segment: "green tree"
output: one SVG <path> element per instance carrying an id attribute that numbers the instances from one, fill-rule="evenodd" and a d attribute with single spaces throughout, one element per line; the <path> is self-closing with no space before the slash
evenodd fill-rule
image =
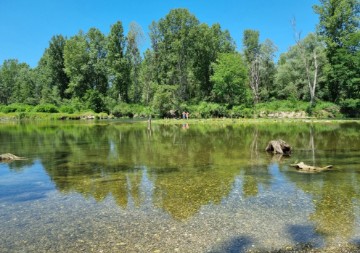
<path id="1" fill-rule="evenodd" d="M 240 54 L 236 53 L 224 53 L 219 55 L 218 60 L 212 66 L 214 72 L 212 76 L 211 75 L 211 80 L 214 84 L 212 92 L 216 102 L 225 103 L 232 105 L 238 104 L 246 101 L 247 87 L 246 88 L 247 76 L 247 70 L 246 65 L 242 58 Z"/>
<path id="2" fill-rule="evenodd" d="M 152 103 L 152 107 L 154 111 L 158 113 L 160 117 L 164 117 L 171 110 L 176 110 L 179 106 L 179 100 L 177 95 L 177 91 L 178 87 L 175 85 L 158 85 L 154 94 L 154 97 Z"/>
<path id="3" fill-rule="evenodd" d="M 0 97 L 0 103 L 5 105 L 13 103 L 24 103 L 34 105 L 36 101 L 35 85 L 33 71 L 30 66 L 25 63 L 19 63 L 18 60 L 13 59 L 11 60 L 5 60 L 0 69 L 0 88 L 1 92 Z"/>
<path id="4" fill-rule="evenodd" d="M 135 103 L 139 103 L 141 99 L 141 90 L 139 78 L 140 70 L 142 59 L 140 53 L 140 45 L 144 39 L 144 35 L 141 27 L 136 23 L 132 21 L 127 37 L 126 56 L 130 65 L 130 79 L 131 83 L 130 92 L 130 100 Z"/>
<path id="5" fill-rule="evenodd" d="M 161 85 L 179 85 L 178 96 L 185 101 L 191 97 L 193 75 L 192 68 L 194 52 L 194 44 L 196 33 L 196 28 L 199 24 L 199 22 L 194 15 L 190 14 L 187 9 L 174 9 L 164 18 L 160 19 L 159 23 L 153 22 L 150 28 L 150 35 L 152 43 L 152 47 L 155 53 L 157 76 L 158 83 Z"/>
<path id="6" fill-rule="evenodd" d="M 154 92 L 156 89 L 157 84 L 155 83 L 156 79 L 156 66 L 155 61 L 154 52 L 149 49 L 145 51 L 144 55 L 144 59 L 141 64 L 140 73 L 140 80 L 142 87 L 142 98 L 141 100 L 143 104 L 148 105 L 152 100 Z"/>
<path id="7" fill-rule="evenodd" d="M 69 98 L 70 94 L 66 93 L 69 83 L 69 78 L 65 72 L 64 51 L 66 40 L 62 35 L 57 35 L 52 37 L 49 43 L 49 47 L 45 49 L 44 53 L 35 69 L 35 76 L 36 86 L 38 90 L 37 92 L 41 94 L 41 103 L 46 103 L 59 104 L 62 99 Z"/>
<path id="8" fill-rule="evenodd" d="M 46 50 L 47 56 L 48 54 L 47 66 L 49 69 L 51 81 L 50 79 L 50 87 L 56 86 L 59 91 L 60 99 L 70 97 L 65 92 L 68 87 L 69 83 L 69 79 L 64 70 L 64 50 L 66 42 L 66 38 L 61 35 L 56 35 L 51 38 L 48 49 Z"/>
<path id="9" fill-rule="evenodd" d="M 13 85 L 15 82 L 18 70 L 18 61 L 13 59 L 14 60 L 5 60 L 1 66 L 0 67 L 0 91 L 1 89 L 0 96 L 0 103 L 6 105 L 10 103 L 10 97 L 12 96 L 13 90 Z"/>
<path id="10" fill-rule="evenodd" d="M 260 100 L 266 101 L 267 100 L 274 95 L 275 85 L 276 65 L 274 61 L 275 55 L 277 48 L 275 44 L 269 39 L 266 39 L 261 45 L 260 51 L 260 55 L 261 59 L 259 69 L 260 75 L 260 79 L 259 96 Z"/>
<path id="11" fill-rule="evenodd" d="M 254 103 L 259 103 L 259 96 L 260 74 L 260 54 L 261 46 L 259 42 L 259 31 L 251 30 L 244 30 L 243 40 L 244 50 L 245 59 L 248 65 L 249 81 L 250 87 L 252 91 L 253 95 Z"/>
<path id="12" fill-rule="evenodd" d="M 128 94 L 129 92 L 130 76 L 129 63 L 125 56 L 126 44 L 126 39 L 124 35 L 122 23 L 119 21 L 111 26 L 111 30 L 108 36 L 107 41 L 107 64 L 109 73 L 109 77 L 110 89 L 109 93 L 111 97 L 119 102 L 128 102 L 129 98 Z"/>
<path id="13" fill-rule="evenodd" d="M 101 95 L 106 95 L 108 86 L 107 75 L 106 57 L 107 53 L 106 48 L 106 43 L 105 36 L 101 32 L 101 31 L 95 28 L 91 28 L 86 35 L 89 58 L 89 62 L 87 63 L 88 67 L 88 80 L 90 83 L 90 88 L 98 91 Z"/>
<path id="14" fill-rule="evenodd" d="M 360 98 L 360 55 L 359 51 L 360 45 L 359 15 L 360 7 L 360 2 L 357 0 L 320 0 L 320 5 L 315 5 L 314 10 L 319 16 L 319 21 L 318 32 L 324 40 L 326 45 L 326 53 L 330 66 L 327 74 L 328 82 L 328 88 L 331 100 L 336 101 L 347 98 Z"/>
<path id="15" fill-rule="evenodd" d="M 90 69 L 88 64 L 90 56 L 89 57 L 88 47 L 86 35 L 81 31 L 76 35 L 67 40 L 65 45 L 64 52 L 65 73 L 66 73 L 70 80 L 69 86 L 66 92 L 70 94 L 73 97 L 78 98 L 82 98 L 88 89 L 90 89 Z"/>
<path id="16" fill-rule="evenodd" d="M 194 43 L 195 51 L 193 66 L 194 75 L 196 79 L 195 82 L 197 82 L 193 86 L 195 90 L 194 93 L 198 100 L 202 100 L 207 98 L 211 95 L 212 87 L 212 83 L 210 79 L 212 72 L 211 64 L 217 60 L 218 54 L 223 53 L 231 53 L 235 52 L 235 44 L 227 30 L 222 31 L 219 24 L 215 24 L 210 27 L 206 24 L 200 24 L 197 30 L 196 34 L 196 38 L 193 43 Z"/>
<path id="17" fill-rule="evenodd" d="M 323 99 L 324 91 L 320 92 L 326 81 L 325 70 L 327 66 L 327 62 L 325 54 L 325 47 L 319 40 L 315 34 L 309 34 L 306 38 L 300 41 L 287 52 L 281 55 L 279 62 L 275 79 L 277 94 L 277 98 L 284 99 L 291 99 L 309 101 L 314 101 L 316 93 Z"/>

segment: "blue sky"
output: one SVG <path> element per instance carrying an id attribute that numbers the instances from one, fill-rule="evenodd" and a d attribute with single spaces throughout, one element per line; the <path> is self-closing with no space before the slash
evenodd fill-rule
<path id="1" fill-rule="evenodd" d="M 269 37 L 277 46 L 280 53 L 285 52 L 294 42 L 291 20 L 295 16 L 297 23 L 297 27 L 302 33 L 302 37 L 311 32 L 315 31 L 318 17 L 313 11 L 312 6 L 318 4 L 318 0 L 207 0 L 105 0 L 99 1 L 87 0 L 0 0 L 0 65 L 6 59 L 17 59 L 21 62 L 27 62 L 30 66 L 35 67 L 53 35 L 61 34 L 68 37 L 75 35 L 80 30 L 87 31 L 92 27 L 96 27 L 107 35 L 112 24 L 119 20 L 123 23 L 126 32 L 129 25 L 133 20 L 143 28 L 147 39 L 143 45 L 143 50 L 151 45 L 147 36 L 148 28 L 152 21 L 157 21 L 168 13 L 173 8 L 186 8 L 202 22 L 210 24 L 219 23 L 223 29 L 228 29 L 236 43 L 238 51 L 242 51 L 242 34 L 245 29 L 252 29 L 259 30 L 261 42 Z"/>

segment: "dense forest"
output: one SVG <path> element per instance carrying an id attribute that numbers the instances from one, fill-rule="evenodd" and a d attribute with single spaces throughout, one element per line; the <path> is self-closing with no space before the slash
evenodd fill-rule
<path id="1" fill-rule="evenodd" d="M 249 29 L 243 31 L 243 49 L 238 51 L 229 31 L 222 29 L 220 24 L 209 25 L 201 22 L 186 9 L 174 9 L 158 21 L 154 21 L 149 25 L 151 47 L 141 54 L 140 45 L 145 36 L 140 26 L 134 22 L 130 24 L 128 33 L 124 35 L 124 30 L 121 20 L 112 25 L 109 34 L 105 35 L 97 28 L 92 28 L 85 32 L 81 31 L 69 38 L 59 35 L 53 36 L 35 68 L 14 59 L 5 60 L 0 67 L 0 112 L 56 112 L 71 113 L 90 110 L 97 112 L 104 112 L 118 116 L 147 115 L 151 114 L 162 117 L 180 113 L 185 110 L 199 117 L 225 116 L 238 117 L 252 117 L 257 108 L 276 107 L 287 107 L 295 110 L 304 109 L 310 114 L 320 104 L 322 109 L 334 110 L 338 109 L 346 116 L 359 117 L 360 107 L 360 39 L 359 22 L 360 4 L 358 0 L 320 0 L 320 4 L 312 7 L 319 17 L 319 23 L 316 31 L 302 38 L 294 19 L 292 23 L 294 34 L 294 45 L 275 62 L 277 47 L 269 38 L 260 42 L 260 31 Z"/>

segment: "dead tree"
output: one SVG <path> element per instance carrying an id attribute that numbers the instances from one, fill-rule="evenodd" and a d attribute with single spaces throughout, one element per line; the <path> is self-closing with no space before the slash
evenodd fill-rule
<path id="1" fill-rule="evenodd" d="M 265 150 L 268 152 L 271 152 L 275 154 L 282 154 L 287 155 L 291 154 L 291 146 L 284 141 L 280 139 L 278 140 L 271 140 L 268 144 Z"/>

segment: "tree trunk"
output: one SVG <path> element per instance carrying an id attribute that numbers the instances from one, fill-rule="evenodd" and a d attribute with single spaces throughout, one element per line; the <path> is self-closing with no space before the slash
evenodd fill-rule
<path id="1" fill-rule="evenodd" d="M 268 152 L 271 152 L 275 154 L 283 154 L 287 155 L 291 154 L 291 146 L 284 141 L 280 139 L 278 140 L 271 140 L 268 144 L 265 150 Z"/>

